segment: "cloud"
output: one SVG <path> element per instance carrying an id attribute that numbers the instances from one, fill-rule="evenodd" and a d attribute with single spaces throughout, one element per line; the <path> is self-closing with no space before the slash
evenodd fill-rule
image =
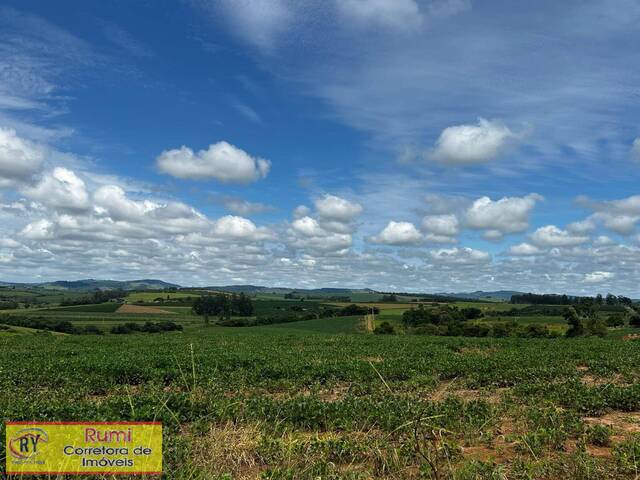
<path id="1" fill-rule="evenodd" d="M 213 232 L 220 237 L 249 241 L 264 240 L 270 238 L 271 234 L 267 228 L 259 228 L 251 221 L 243 217 L 227 215 L 217 220 L 214 225 Z"/>
<path id="2" fill-rule="evenodd" d="M 452 214 L 442 214 L 438 215 L 428 215 L 423 218 L 422 225 L 422 229 L 427 232 L 426 239 L 428 241 L 436 243 L 453 243 L 456 241 L 455 236 L 459 233 L 460 227 L 457 216 Z"/>
<path id="3" fill-rule="evenodd" d="M 103 32 L 105 36 L 111 43 L 135 57 L 142 58 L 150 58 L 156 56 L 152 49 L 135 38 L 128 32 L 121 27 L 117 25 L 105 22 L 103 25 Z"/>
<path id="4" fill-rule="evenodd" d="M 265 178 L 270 170 L 271 162 L 260 157 L 253 157 L 246 152 L 226 142 L 222 141 L 212 145 L 206 150 L 201 150 L 195 153 L 190 148 L 183 146 L 179 149 L 174 149 L 162 152 L 156 159 L 158 168 L 163 172 L 178 178 L 201 180 L 213 178 L 226 183 L 240 183 L 245 184 Z"/>
<path id="5" fill-rule="evenodd" d="M 43 147 L 35 143 L 18 136 L 15 130 L 7 128 L 0 128 L 0 187 L 9 185 L 16 182 L 24 182 L 30 179 L 33 175 L 39 171 L 44 159 L 45 151 Z"/>
<path id="6" fill-rule="evenodd" d="M 288 230 L 288 242 L 291 247 L 318 255 L 333 254 L 344 255 L 352 244 L 351 227 L 348 222 L 322 219 L 318 220 L 307 215 L 295 218 Z M 306 210 L 298 208 L 298 214 L 302 213 Z"/>
<path id="7" fill-rule="evenodd" d="M 26 225 L 20 233 L 21 236 L 27 239 L 34 240 L 43 240 L 47 239 L 52 238 L 53 234 L 52 232 L 54 225 L 52 222 L 46 219 L 41 219 Z"/>
<path id="8" fill-rule="evenodd" d="M 466 223 L 470 228 L 486 230 L 485 237 L 491 239 L 498 239 L 507 234 L 523 232 L 529 227 L 529 217 L 537 201 L 542 201 L 542 196 L 535 194 L 530 194 L 524 197 L 505 197 L 495 202 L 488 197 L 482 197 L 473 202 L 466 212 L 465 217 Z"/>
<path id="9" fill-rule="evenodd" d="M 243 103 L 237 102 L 233 104 L 233 108 L 239 112 L 244 117 L 254 123 L 258 124 L 262 124 L 262 119 L 260 115 L 253 108 Z"/>
<path id="10" fill-rule="evenodd" d="M 247 216 L 266 212 L 274 210 L 274 207 L 260 202 L 251 202 L 243 199 L 232 197 L 226 197 L 222 199 L 222 203 L 226 209 L 238 215 Z"/>
<path id="11" fill-rule="evenodd" d="M 452 165 L 463 165 L 484 163 L 494 159 L 503 153 L 511 142 L 519 137 L 503 124 L 495 121 L 490 121 L 480 118 L 477 125 L 461 125 L 444 128 L 437 141 L 436 146 L 431 155 L 434 159 L 442 163 Z"/>
<path id="12" fill-rule="evenodd" d="M 295 231 L 304 235 L 308 237 L 315 236 L 320 236 L 324 234 L 324 232 L 317 221 L 311 217 L 305 216 L 297 219 L 292 222 L 292 226 Z"/>
<path id="13" fill-rule="evenodd" d="M 544 248 L 561 247 L 570 247 L 582 244 L 588 241 L 590 237 L 570 233 L 570 231 L 562 230 L 553 224 L 538 228 L 531 236 L 531 240 L 536 246 Z"/>
<path id="14" fill-rule="evenodd" d="M 594 272 L 585 274 L 584 279 L 584 283 L 601 283 L 608 280 L 614 278 L 615 274 L 611 272 L 601 271 Z"/>
<path id="15" fill-rule="evenodd" d="M 541 253 L 540 249 L 534 245 L 524 242 L 517 245 L 511 246 L 508 251 L 508 255 L 519 256 L 525 256 L 536 255 Z"/>
<path id="16" fill-rule="evenodd" d="M 86 189 L 85 182 L 72 171 L 68 169 L 60 167 L 56 167 L 51 173 L 47 173 L 43 177 L 35 186 L 22 188 L 23 193 L 32 199 L 36 200 L 49 207 L 55 210 L 85 210 L 90 207 L 89 196 Z"/>
<path id="17" fill-rule="evenodd" d="M 634 140 L 634 141 L 632 145 L 631 152 L 632 157 L 636 160 L 640 161 L 640 137 L 639 137 Z"/>
<path id="18" fill-rule="evenodd" d="M 363 210 L 362 206 L 357 203 L 351 202 L 343 198 L 328 194 L 323 197 L 315 201 L 314 204 L 318 213 L 321 218 L 329 220 L 334 220 L 338 222 L 349 222 L 359 215 Z"/>
<path id="19" fill-rule="evenodd" d="M 311 211 L 310 211 L 309 207 L 308 207 L 304 205 L 299 205 L 294 209 L 293 214 L 294 218 L 301 218 L 309 215 Z"/>
<path id="20" fill-rule="evenodd" d="M 433 250 L 428 253 L 430 260 L 436 263 L 451 265 L 475 265 L 488 263 L 491 259 L 491 255 L 487 252 L 466 247 L 458 248 Z"/>
<path id="21" fill-rule="evenodd" d="M 419 27 L 423 22 L 424 18 L 415 0 L 336 0 L 336 5 L 341 16 L 347 21 L 360 26 L 367 27 L 382 27 L 406 31 Z"/>
<path id="22" fill-rule="evenodd" d="M 624 235 L 630 235 L 635 231 L 637 223 L 640 221 L 640 195 L 634 195 L 629 197 L 617 200 L 605 201 L 592 201 L 585 197 L 578 197 L 577 202 L 578 204 L 595 212 L 589 219 L 600 222 L 607 228 L 617 233 Z"/>
<path id="23" fill-rule="evenodd" d="M 573 222 L 567 226 L 567 230 L 572 233 L 581 234 L 586 234 L 591 232 L 596 229 L 596 226 L 592 219 L 585 219 L 585 220 Z"/>
<path id="24" fill-rule="evenodd" d="M 390 221 L 384 229 L 376 236 L 371 239 L 374 243 L 379 243 L 389 245 L 414 245 L 420 243 L 422 240 L 422 235 L 412 223 L 408 222 L 400 222 Z"/>
<path id="25" fill-rule="evenodd" d="M 276 46 L 278 39 L 287 29 L 293 19 L 293 13 L 288 2 L 284 0 L 222 0 L 218 2 L 230 22 L 231 32 L 264 51 L 270 51 Z M 217 17 L 215 10 L 211 10 L 212 17 Z"/>

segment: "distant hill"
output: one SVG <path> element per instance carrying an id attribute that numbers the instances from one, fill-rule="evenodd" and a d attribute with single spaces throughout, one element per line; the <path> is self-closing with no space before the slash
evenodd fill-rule
<path id="1" fill-rule="evenodd" d="M 145 279 L 126 281 L 86 279 L 71 281 L 58 281 L 35 283 L 0 282 L 0 286 L 22 288 L 41 288 L 53 290 L 74 291 L 111 290 L 117 289 L 128 290 L 158 290 L 174 288 L 183 288 L 179 285 L 170 283 L 155 279 Z M 357 294 L 377 294 L 382 295 L 386 293 L 367 288 L 354 289 L 329 287 L 312 289 L 298 288 L 261 286 L 246 284 L 248 285 L 232 285 L 197 287 L 188 287 L 222 292 L 254 294 L 285 294 L 294 292 L 306 295 L 331 296 L 347 296 Z M 432 297 L 454 298 L 472 300 L 497 301 L 509 301 L 512 295 L 523 293 L 517 291 L 501 290 L 499 291 L 483 291 L 448 293 L 423 294 L 417 293 L 396 293 L 400 295 Z"/>
<path id="2" fill-rule="evenodd" d="M 110 290 L 120 289 L 125 290 L 151 290 L 171 288 L 178 288 L 181 286 L 154 279 L 146 279 L 126 281 L 105 280 L 85 279 L 86 280 L 66 281 L 59 281 L 36 283 L 20 283 L 0 282 L 1 286 L 14 286 L 18 288 L 42 288 L 50 290 L 75 291 Z"/>
<path id="3" fill-rule="evenodd" d="M 369 293 L 377 293 L 373 290 L 369 289 L 327 288 L 310 289 L 298 288 L 276 287 L 272 287 L 249 285 L 231 285 L 227 286 L 213 286 L 203 287 L 209 290 L 237 293 L 242 292 L 248 294 L 264 293 L 281 294 L 296 292 L 308 294 L 336 294 Z"/>
<path id="4" fill-rule="evenodd" d="M 448 296 L 451 297 L 468 299 L 487 300 L 492 300 L 509 301 L 512 295 L 521 294 L 523 293 L 518 291 L 504 290 L 498 291 L 479 291 L 469 292 L 447 293 L 439 293 L 438 295 Z"/>

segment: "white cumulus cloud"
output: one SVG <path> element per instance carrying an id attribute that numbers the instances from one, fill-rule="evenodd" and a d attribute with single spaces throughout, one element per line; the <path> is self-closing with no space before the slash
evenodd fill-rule
<path id="1" fill-rule="evenodd" d="M 201 180 L 213 178 L 226 183 L 239 183 L 246 184 L 266 177 L 271 167 L 271 162 L 262 158 L 252 156 L 243 150 L 224 141 L 210 145 L 208 149 L 195 152 L 186 146 L 176 149 L 164 151 L 157 157 L 156 162 L 159 170 L 177 178 Z"/>
<path id="2" fill-rule="evenodd" d="M 441 132 L 432 155 L 437 161 L 447 164 L 454 165 L 477 164 L 489 161 L 503 153 L 510 143 L 517 139 L 518 135 L 513 132 L 506 126 L 499 122 L 480 118 L 477 125 L 462 125 L 447 127 Z"/>
<path id="3" fill-rule="evenodd" d="M 428 215 L 423 218 L 422 227 L 425 232 L 427 232 L 426 239 L 429 241 L 436 243 L 452 243 L 456 241 L 454 237 L 459 233 L 460 227 L 458 218 L 452 214 L 443 214 L 439 215 Z"/>
<path id="4" fill-rule="evenodd" d="M 337 221 L 338 222 L 348 222 L 352 220 L 364 210 L 360 204 L 352 202 L 340 197 L 332 195 L 325 195 L 325 196 L 315 201 L 314 203 L 319 216 L 324 219 Z"/>
<path id="5" fill-rule="evenodd" d="M 584 283 L 600 283 L 611 279 L 615 276 L 613 272 L 601 271 L 594 272 L 585 274 L 584 279 Z"/>
<path id="6" fill-rule="evenodd" d="M 18 136 L 15 130 L 8 128 L 0 128 L 0 186 L 6 186 L 17 181 L 20 182 L 28 180 L 31 176 L 38 172 L 44 159 L 44 148 L 34 143 Z"/>
<path id="7" fill-rule="evenodd" d="M 372 238 L 372 242 L 390 245 L 409 245 L 421 242 L 422 236 L 415 226 L 409 222 L 400 222 L 390 221 L 384 229 L 376 236 Z"/>
<path id="8" fill-rule="evenodd" d="M 588 241 L 590 237 L 582 235 L 574 234 L 566 230 L 563 230 L 554 225 L 548 225 L 538 228 L 531 236 L 532 242 L 537 246 L 545 248 L 562 247 L 570 247 L 579 245 Z"/>
<path id="9" fill-rule="evenodd" d="M 435 263 L 459 265 L 471 265 L 488 263 L 491 259 L 491 255 L 487 252 L 466 247 L 458 248 L 433 250 L 428 253 L 430 259 Z"/>
<path id="10" fill-rule="evenodd" d="M 236 216 L 228 215 L 223 217 L 222 217 L 215 222 L 213 230 L 216 235 L 227 238 L 251 241 L 266 239 L 270 237 L 270 232 L 264 227 L 258 228 L 252 221 L 242 217 Z"/>
<path id="11" fill-rule="evenodd" d="M 85 210 L 90 206 L 89 195 L 87 192 L 85 182 L 72 171 L 62 167 L 56 167 L 52 172 L 47 174 L 33 187 L 25 187 L 22 192 L 29 197 L 53 209 L 70 210 Z"/>
<path id="12" fill-rule="evenodd" d="M 504 234 L 517 233 L 527 230 L 529 223 L 529 217 L 531 212 L 535 206 L 536 202 L 542 199 L 541 195 L 531 194 L 524 197 L 505 197 L 495 201 L 486 196 L 478 199 L 470 206 L 466 213 L 466 221 L 469 228 L 486 230 L 485 237 L 492 239 L 500 239 Z"/>
<path id="13" fill-rule="evenodd" d="M 511 246 L 508 251 L 508 254 L 515 256 L 526 256 L 537 255 L 542 251 L 534 245 L 524 242 L 517 245 Z"/>

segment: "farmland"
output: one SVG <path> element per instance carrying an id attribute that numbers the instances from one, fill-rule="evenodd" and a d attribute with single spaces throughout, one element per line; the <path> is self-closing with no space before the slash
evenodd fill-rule
<path id="1" fill-rule="evenodd" d="M 161 420 L 165 427 L 165 477 L 198 479 L 259 478 L 285 479 L 302 478 L 453 478 L 457 479 L 540 478 L 634 478 L 640 465 L 640 343 L 620 340 L 622 334 L 638 331 L 627 326 L 611 330 L 605 338 L 477 338 L 418 335 L 403 327 L 403 314 L 413 303 L 375 303 L 379 311 L 374 325 L 387 321 L 395 325 L 396 335 L 377 335 L 365 332 L 362 316 L 333 317 L 249 327 L 206 325 L 186 307 L 161 306 L 166 314 L 120 313 L 104 304 L 29 310 L 29 315 L 99 327 L 104 335 L 53 334 L 11 325 L 0 331 L 0 414 L 3 420 Z M 255 300 L 255 314 L 271 316 L 288 312 L 314 313 L 335 302 L 297 301 L 272 297 Z M 176 321 L 184 330 L 161 333 L 109 334 L 109 328 L 129 322 L 138 323 Z M 477 322 L 488 324 L 503 320 L 513 305 L 459 302 L 457 308 L 478 307 L 485 312 Z M 567 324 L 560 315 L 513 316 L 515 322 L 554 325 L 562 334 Z"/>

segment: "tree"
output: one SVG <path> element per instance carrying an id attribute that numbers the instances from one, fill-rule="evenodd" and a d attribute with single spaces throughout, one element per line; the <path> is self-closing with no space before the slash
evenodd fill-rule
<path id="1" fill-rule="evenodd" d="M 575 308 L 572 306 L 566 309 L 563 315 L 569 326 L 569 328 L 565 334 L 568 337 L 574 337 L 584 335 L 585 331 L 584 323 L 582 318 L 578 314 Z"/>
<path id="2" fill-rule="evenodd" d="M 243 293 L 238 294 L 240 295 L 233 295 L 231 301 L 231 309 L 233 314 L 244 317 L 253 316 L 254 312 L 254 308 L 253 304 L 251 300 L 248 296 Z"/>
<path id="3" fill-rule="evenodd" d="M 625 322 L 625 320 L 624 315 L 617 313 L 612 315 L 611 315 L 606 319 L 607 326 L 612 327 L 620 327 L 624 326 Z"/>
<path id="4" fill-rule="evenodd" d="M 598 305 L 602 305 L 603 303 L 603 298 L 601 294 L 597 294 L 596 298 L 595 299 L 595 303 Z"/>
<path id="5" fill-rule="evenodd" d="M 598 317 L 590 319 L 587 323 L 587 327 L 590 334 L 602 337 L 606 336 L 607 332 L 607 325 L 604 320 Z"/>
<path id="6" fill-rule="evenodd" d="M 205 323 L 209 323 L 209 315 L 219 315 L 223 310 L 223 304 L 226 302 L 220 298 L 222 296 L 228 302 L 226 295 L 207 295 L 198 297 L 193 303 L 192 310 L 196 315 L 203 316 Z"/>

